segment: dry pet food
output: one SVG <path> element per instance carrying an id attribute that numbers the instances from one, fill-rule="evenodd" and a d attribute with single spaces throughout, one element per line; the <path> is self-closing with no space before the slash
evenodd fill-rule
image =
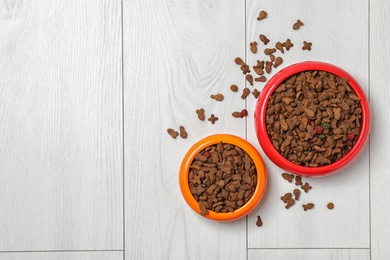
<path id="1" fill-rule="evenodd" d="M 311 51 L 311 49 L 312 43 L 310 42 L 304 41 L 303 44 L 302 50 L 307 50 Z"/>
<path id="2" fill-rule="evenodd" d="M 251 86 L 253 86 L 253 76 L 251 74 L 247 74 L 246 76 L 246 80 L 250 83 Z"/>
<path id="3" fill-rule="evenodd" d="M 306 211 L 310 209 L 314 208 L 315 204 L 314 206 L 314 203 L 306 203 L 308 204 L 303 204 L 302 206 L 305 212 Z"/>
<path id="4" fill-rule="evenodd" d="M 251 52 L 255 54 L 257 51 L 257 42 L 255 41 L 250 43 L 250 48 Z"/>
<path id="5" fill-rule="evenodd" d="M 252 90 L 252 93 L 256 99 L 257 99 L 260 94 L 260 92 L 256 89 L 255 88 L 253 92 Z"/>
<path id="6" fill-rule="evenodd" d="M 287 202 L 285 206 L 286 209 L 288 209 L 295 204 L 295 200 L 292 198 L 290 198 Z"/>
<path id="7" fill-rule="evenodd" d="M 204 115 L 205 110 L 202 108 L 197 110 L 196 111 L 196 112 L 198 116 L 199 120 L 204 121 L 205 119 L 205 113 Z"/>
<path id="8" fill-rule="evenodd" d="M 297 30 L 302 26 L 305 24 L 301 21 L 299 20 L 297 20 L 293 25 L 293 30 Z"/>
<path id="9" fill-rule="evenodd" d="M 303 185 L 302 181 L 302 177 L 300 176 L 296 176 L 295 179 L 295 185 L 299 186 Z"/>
<path id="10" fill-rule="evenodd" d="M 308 193 L 309 190 L 313 188 L 306 182 L 305 184 L 301 186 L 301 190 L 302 189 L 306 192 L 304 193 Z"/>
<path id="11" fill-rule="evenodd" d="M 334 204 L 331 202 L 327 204 L 327 208 L 329 209 L 333 209 L 334 208 Z"/>
<path id="12" fill-rule="evenodd" d="M 288 78 L 277 87 L 267 103 L 266 122 L 268 135 L 275 149 L 284 157 L 290 161 L 301 166 L 314 167 L 327 165 L 337 161 L 346 155 L 357 141 L 360 132 L 362 119 L 362 109 L 360 103 L 360 99 L 348 84 L 348 79 L 341 78 L 331 73 L 320 71 L 306 71 L 294 75 Z"/>
<path id="13" fill-rule="evenodd" d="M 281 199 L 284 203 L 287 203 L 292 197 L 292 193 L 286 193 L 285 195 L 281 196 L 280 200 Z"/>
<path id="14" fill-rule="evenodd" d="M 287 39 L 286 41 L 282 43 L 283 47 L 285 47 L 288 52 L 292 46 L 293 47 L 294 46 L 290 39 Z"/>
<path id="15" fill-rule="evenodd" d="M 265 44 L 263 45 L 267 45 L 269 42 L 270 41 L 265 35 L 261 34 L 259 36 L 260 41 L 261 41 Z"/>
<path id="16" fill-rule="evenodd" d="M 277 42 L 275 45 L 275 48 L 281 52 L 284 53 L 284 51 L 283 44 L 281 42 Z"/>
<path id="17" fill-rule="evenodd" d="M 291 183 L 292 183 L 293 178 L 294 180 L 294 175 L 293 174 L 283 173 L 282 176 L 284 179 Z"/>
<path id="18" fill-rule="evenodd" d="M 265 76 L 261 76 L 257 78 L 255 78 L 256 83 L 257 82 L 266 82 L 267 78 Z"/>
<path id="19" fill-rule="evenodd" d="M 176 139 L 176 137 L 180 134 L 178 132 L 170 128 L 168 128 L 167 131 L 170 136 L 174 139 Z"/>
<path id="20" fill-rule="evenodd" d="M 272 53 L 270 56 L 269 54 L 270 61 L 273 62 L 275 61 L 275 57 Z"/>
<path id="21" fill-rule="evenodd" d="M 238 86 L 233 84 L 233 85 L 230 86 L 230 90 L 234 92 L 237 92 L 238 90 Z"/>
<path id="22" fill-rule="evenodd" d="M 219 118 L 214 116 L 216 115 L 213 114 L 212 113 L 210 118 L 208 118 L 208 122 L 209 120 L 212 124 L 216 124 L 215 123 L 218 119 Z"/>
<path id="23" fill-rule="evenodd" d="M 265 19 L 267 16 L 267 12 L 263 10 L 261 10 L 257 19 L 258 20 L 260 21 L 261 20 Z"/>
<path id="24" fill-rule="evenodd" d="M 267 48 L 264 50 L 264 54 L 269 55 L 277 51 L 276 50 L 275 48 Z"/>
<path id="25" fill-rule="evenodd" d="M 241 112 L 236 111 L 232 113 L 232 116 L 236 118 L 243 118 L 242 114 L 241 113 Z"/>
<path id="26" fill-rule="evenodd" d="M 180 136 L 183 138 L 187 138 L 188 135 L 184 127 L 182 126 L 179 127 L 180 131 Z"/>
<path id="27" fill-rule="evenodd" d="M 224 100 L 224 96 L 221 94 L 218 94 L 214 95 L 210 95 L 211 98 L 217 101 L 223 101 Z"/>
<path id="28" fill-rule="evenodd" d="M 252 158 L 243 150 L 235 145 L 220 143 L 209 146 L 196 155 L 190 167 L 189 176 L 189 185 L 191 193 L 198 202 L 202 215 L 207 215 L 209 210 L 216 212 L 232 212 L 239 208 L 249 201 L 255 190 L 257 183 L 257 172 Z"/>
<path id="29" fill-rule="evenodd" d="M 250 89 L 248 88 L 244 88 L 243 90 L 243 94 L 241 96 L 242 99 L 246 99 L 246 98 L 250 93 Z"/>
<path id="30" fill-rule="evenodd" d="M 300 196 L 300 190 L 298 189 L 294 189 L 293 193 L 296 201 L 297 200 L 298 200 Z"/>
<path id="31" fill-rule="evenodd" d="M 272 70 L 272 66 L 274 64 L 270 61 L 266 61 L 265 71 L 269 74 L 270 74 Z"/>
<path id="32" fill-rule="evenodd" d="M 283 59 L 281 57 L 277 57 L 275 60 L 274 64 L 273 65 L 274 68 L 276 68 L 283 63 Z"/>
<path id="33" fill-rule="evenodd" d="M 261 218 L 258 214 L 256 224 L 259 228 L 260 227 L 264 224 L 263 223 Z"/>

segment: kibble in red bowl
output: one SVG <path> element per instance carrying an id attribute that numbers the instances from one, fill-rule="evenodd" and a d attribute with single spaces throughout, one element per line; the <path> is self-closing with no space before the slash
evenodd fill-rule
<path id="1" fill-rule="evenodd" d="M 258 139 L 266 155 L 276 164 L 287 171 L 308 177 L 321 176 L 336 172 L 351 162 L 362 149 L 368 137 L 370 128 L 370 115 L 368 102 L 362 89 L 353 77 L 343 70 L 331 64 L 320 62 L 303 62 L 287 67 L 279 72 L 267 83 L 258 100 L 255 113 L 255 126 Z"/>

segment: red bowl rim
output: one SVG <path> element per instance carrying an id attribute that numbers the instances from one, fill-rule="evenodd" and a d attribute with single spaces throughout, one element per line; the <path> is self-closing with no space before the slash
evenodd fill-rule
<path id="1" fill-rule="evenodd" d="M 371 124 L 371 120 L 369 104 L 364 92 L 356 80 L 348 73 L 342 69 L 334 65 L 328 63 L 317 61 L 306 61 L 291 65 L 281 70 L 277 73 L 267 82 L 258 99 L 256 106 L 254 115 L 255 119 L 255 129 L 258 140 L 263 150 L 270 160 L 281 168 L 292 173 L 308 177 L 315 177 L 324 176 L 340 170 L 349 164 L 358 154 L 363 148 L 369 135 Z M 274 91 L 284 80 L 293 75 L 301 72 L 310 70 L 317 70 L 332 73 L 343 78 L 349 78 L 348 83 L 353 89 L 361 100 L 362 114 L 362 124 L 360 134 L 353 148 L 341 159 L 329 165 L 318 167 L 307 167 L 298 165 L 291 162 L 282 156 L 274 147 L 268 136 L 266 125 L 266 110 L 269 98 Z"/>

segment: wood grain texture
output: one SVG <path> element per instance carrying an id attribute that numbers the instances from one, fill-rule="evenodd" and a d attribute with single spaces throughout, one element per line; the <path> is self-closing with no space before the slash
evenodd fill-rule
<path id="1" fill-rule="evenodd" d="M 228 0 L 206 1 L 124 1 L 124 12 L 125 128 L 125 183 L 126 227 L 125 231 L 126 251 L 126 259 L 246 259 L 246 225 L 245 218 L 231 223 L 219 223 L 204 219 L 193 212 L 187 205 L 181 195 L 178 183 L 178 174 L 181 161 L 187 151 L 196 141 L 210 134 L 226 132 L 245 137 L 245 120 L 233 118 L 231 112 L 245 108 L 245 102 L 240 98 L 241 94 L 231 92 L 229 88 L 231 84 L 238 84 L 241 92 L 245 81 L 233 59 L 237 56 L 244 56 L 245 9 L 243 1 Z M 174 140 L 167 133 L 167 128 L 179 129 L 180 124 L 184 126 L 189 134 L 187 139 L 178 138 Z M 213 125 L 207 121 L 202 122 L 197 117 L 195 111 L 201 107 L 205 109 L 207 118 L 213 113 L 220 119 Z M 219 93 L 225 94 L 225 99 L 221 102 L 210 99 L 209 95 Z"/>
<path id="2" fill-rule="evenodd" d="M 87 0 L 57 1 L 36 0 L 32 1 L 0 1 L 0 201 L 0 251 L 84 249 L 122 249 L 122 181 L 121 64 L 120 1 L 91 1 Z"/>
<path id="3" fill-rule="evenodd" d="M 371 252 L 373 260 L 387 259 L 390 254 L 390 250 L 389 246 L 390 242 L 390 224 L 387 217 L 390 215 L 390 210 L 388 206 L 390 180 L 388 163 L 390 155 L 390 138 L 387 133 L 389 119 L 388 112 L 390 109 L 390 94 L 387 89 L 389 84 L 390 78 L 388 71 L 390 63 L 386 57 L 390 57 L 390 52 L 388 43 L 390 39 L 389 31 L 390 29 L 390 22 L 389 18 L 390 6 L 387 1 L 370 1 L 370 91 L 372 122 L 370 141 L 371 156 L 370 159 L 370 174 L 371 210 Z"/>
<path id="4" fill-rule="evenodd" d="M 319 260 L 344 260 L 348 259 L 355 260 L 370 260 L 370 249 L 248 249 L 248 260 L 255 260 L 259 259 L 264 260 L 283 260 L 287 259 L 292 260 L 310 260 L 314 259 Z"/>
<path id="5" fill-rule="evenodd" d="M 303 194 L 299 202 L 287 211 L 279 197 L 288 192 L 292 192 L 296 186 L 287 182 L 280 176 L 283 171 L 266 158 L 265 159 L 269 175 L 268 189 L 264 198 L 256 211 L 249 215 L 248 230 L 248 248 L 369 248 L 370 244 L 369 211 L 369 150 L 367 146 L 361 155 L 348 167 L 335 175 L 323 178 L 307 180 L 313 188 L 308 194 Z M 247 0 L 247 43 L 255 40 L 259 42 L 258 34 L 265 34 L 271 41 L 267 46 L 273 47 L 277 41 L 284 41 L 289 37 L 294 45 L 289 52 L 282 54 L 278 52 L 275 56 L 282 55 L 284 62 L 279 69 L 273 69 L 271 76 L 282 68 L 297 62 L 307 60 L 316 60 L 329 62 L 346 70 L 359 82 L 366 93 L 368 93 L 368 17 L 367 13 L 368 1 L 364 0 L 354 1 L 332 1 L 306 0 L 288 2 L 279 0 L 271 1 L 257 1 Z M 256 143 L 257 139 L 255 135 L 253 118 L 249 116 L 247 137 L 252 143 Z M 248 51 L 247 60 L 252 64 L 258 59 L 266 59 L 261 47 L 260 53 L 254 55 Z M 310 212 L 304 212 L 301 205 L 312 201 L 317 206 Z M 303 20 L 304 26 L 295 32 L 291 27 L 297 19 Z M 268 17 L 261 21 L 255 20 L 260 10 L 268 11 Z M 312 51 L 305 51 L 301 49 L 304 40 L 312 42 Z M 264 224 L 260 229 L 255 226 L 256 218 L 258 214 L 262 216 Z M 248 108 L 252 113 L 256 102 L 251 98 L 248 102 Z M 334 210 L 330 211 L 325 206 L 331 200 L 336 205 Z"/>
<path id="6" fill-rule="evenodd" d="M 123 260 L 123 252 L 116 251 L 110 252 L 105 252 L 100 251 L 96 252 L 31 252 L 9 253 L 0 253 L 0 260 Z"/>

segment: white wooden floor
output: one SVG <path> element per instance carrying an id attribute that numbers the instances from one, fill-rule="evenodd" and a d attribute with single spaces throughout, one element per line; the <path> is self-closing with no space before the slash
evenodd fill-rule
<path id="1" fill-rule="evenodd" d="M 228 259 L 236 260 L 269 259 L 390 259 L 390 178 L 388 164 L 390 153 L 389 114 L 390 50 L 390 2 L 386 0 L 296 0 L 67 0 L 2 0 L 0 4 L 0 260 L 49 260 Z M 332 176 L 308 180 L 313 189 L 302 197 L 302 202 L 315 202 L 316 206 L 311 212 L 304 212 L 299 205 L 286 210 L 278 197 L 294 188 L 280 177 L 282 171 L 264 156 L 269 176 L 267 191 L 260 205 L 247 217 L 231 223 L 217 223 L 206 220 L 193 213 L 181 196 L 178 184 L 178 170 L 184 154 L 197 140 L 214 133 L 231 133 L 245 138 L 261 151 L 254 132 L 253 111 L 256 100 L 251 96 L 245 101 L 229 90 L 230 84 L 237 84 L 241 90 L 247 84 L 240 70 L 233 61 L 238 55 L 252 65 L 258 59 L 264 59 L 262 42 L 256 55 L 249 52 L 249 43 L 257 39 L 261 32 L 271 40 L 270 44 L 290 38 L 295 46 L 283 56 L 284 62 L 272 75 L 282 67 L 304 60 L 318 60 L 332 63 L 345 69 L 359 81 L 370 100 L 373 120 L 370 140 L 363 153 L 346 169 Z M 172 139 L 166 132 L 167 128 L 178 129 L 180 125 L 186 126 L 188 139 Z M 197 120 L 195 111 L 203 107 L 208 117 L 213 113 L 220 119 L 214 124 Z M 234 119 L 230 114 L 246 107 L 251 115 L 246 119 Z M 222 92 L 225 96 L 224 102 L 214 102 L 208 95 Z M 298 18 L 305 23 L 299 31 L 292 31 L 292 25 Z M 312 51 L 301 51 L 303 40 L 313 42 Z M 266 10 L 269 16 L 260 22 L 256 20 L 259 10 Z M 255 225 L 257 215 L 261 215 L 264 223 L 260 228 Z M 334 202 L 336 208 L 330 212 L 325 206 L 328 201 Z M 261 90 L 263 83 L 256 83 L 255 87 Z"/>

